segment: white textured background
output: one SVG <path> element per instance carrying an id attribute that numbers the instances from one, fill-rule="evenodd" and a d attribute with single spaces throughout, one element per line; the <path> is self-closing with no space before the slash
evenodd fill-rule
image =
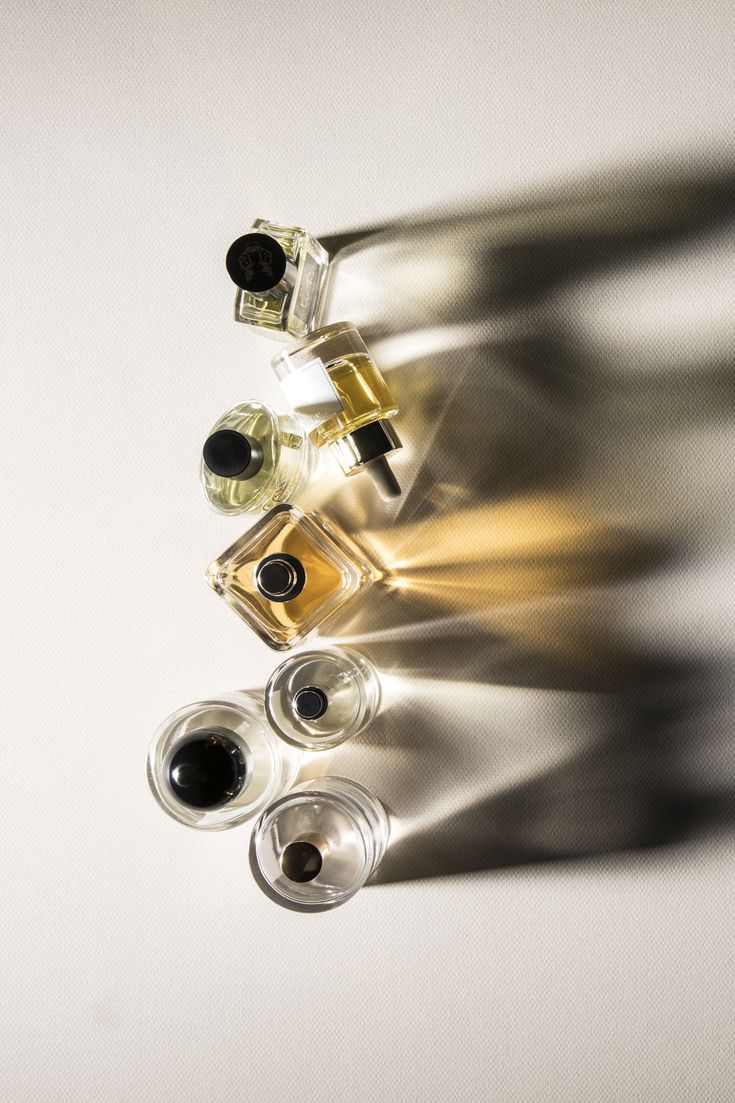
<path id="1" fill-rule="evenodd" d="M 274 659 L 209 592 L 201 576 L 205 564 L 237 534 L 238 524 L 210 514 L 198 495 L 195 454 L 205 431 L 224 408 L 251 395 L 276 398 L 263 344 L 230 321 L 232 289 L 222 264 L 228 242 L 257 214 L 332 233 L 437 207 L 451 208 L 673 153 L 693 162 L 730 148 L 735 102 L 732 5 L 723 2 L 374 4 L 173 2 L 8 3 L 0 16 L 2 143 L 2 534 L 3 722 L 1 763 L 3 1099 L 36 1103 L 239 1099 L 329 1101 L 731 1100 L 733 1096 L 733 851 L 726 835 L 666 851 L 374 886 L 334 913 L 305 917 L 277 909 L 250 882 L 245 831 L 198 835 L 165 819 L 148 794 L 143 765 L 150 733 L 168 711 L 219 689 L 262 685 Z M 683 628 L 731 635 L 732 556 L 699 580 L 708 615 L 681 617 Z M 732 334 L 732 283 L 724 281 L 724 308 Z M 723 472 L 734 455 L 723 443 Z"/>

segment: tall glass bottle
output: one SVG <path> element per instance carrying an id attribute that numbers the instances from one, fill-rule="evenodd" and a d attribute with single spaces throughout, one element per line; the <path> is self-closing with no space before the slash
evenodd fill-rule
<path id="1" fill-rule="evenodd" d="M 249 232 L 237 239 L 229 248 L 226 259 L 228 273 L 237 287 L 234 311 L 234 320 L 260 328 L 266 335 L 302 337 L 316 325 L 324 296 L 328 271 L 328 255 L 321 245 L 304 229 L 257 219 Z"/>
<path id="2" fill-rule="evenodd" d="M 214 425 L 204 444 L 200 466 L 200 474 L 203 491 L 210 505 L 218 512 L 236 514 L 270 508 L 296 497 L 307 481 L 313 468 L 314 450 L 297 417 L 279 414 L 263 403 L 251 401 L 239 405 L 226 412 Z"/>
<path id="3" fill-rule="evenodd" d="M 289 649 L 367 588 L 378 573 L 351 544 L 346 536 L 317 514 L 305 514 L 291 505 L 281 505 L 274 508 L 208 567 L 207 576 L 210 585 L 230 606 L 270 646 L 279 650 Z"/>
<path id="4" fill-rule="evenodd" d="M 398 411 L 396 400 L 353 323 L 342 322 L 317 329 L 297 344 L 278 353 L 273 360 L 273 368 L 290 406 L 311 426 L 311 440 L 317 448 L 328 445 L 347 476 L 365 470 L 372 477 L 380 493 L 387 498 L 400 495 L 400 488 L 386 458 L 403 446 L 390 421 Z"/>
<path id="5" fill-rule="evenodd" d="M 376 714 L 380 701 L 380 686 L 377 671 L 365 656 L 350 648 L 333 648 L 301 652 L 286 659 L 272 674 L 265 689 L 265 707 L 267 718 L 278 735 L 294 746 L 311 750 L 325 750 L 341 744 L 367 726 Z"/>
<path id="6" fill-rule="evenodd" d="M 294 910 L 325 910 L 342 904 L 359 890 L 383 858 L 389 835 L 388 814 L 376 798 L 356 782 L 340 777 L 323 777 L 301 784 L 264 811 L 254 828 L 251 843 L 251 866 L 257 883 L 275 901 Z"/>
<path id="7" fill-rule="evenodd" d="M 256 815 L 288 789 L 297 775 L 301 756 L 276 737 L 267 723 L 262 707 L 255 698 L 243 693 L 235 693 L 187 705 L 168 717 L 156 731 L 149 751 L 147 772 L 150 788 L 164 811 L 183 824 L 201 829 L 222 829 L 235 826 Z"/>

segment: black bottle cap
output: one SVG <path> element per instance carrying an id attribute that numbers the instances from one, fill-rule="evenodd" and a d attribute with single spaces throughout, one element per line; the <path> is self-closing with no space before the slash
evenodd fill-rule
<path id="1" fill-rule="evenodd" d="M 302 688 L 295 694 L 293 704 L 297 715 L 304 720 L 317 720 L 324 715 L 328 707 L 328 699 L 323 690 L 312 686 Z"/>
<path id="2" fill-rule="evenodd" d="M 235 284 L 243 290 L 255 294 L 266 292 L 277 286 L 283 278 L 287 265 L 287 258 L 284 250 L 274 238 L 262 233 L 252 232 L 238 238 L 230 247 L 226 256 L 226 265 L 228 273 Z"/>
<path id="3" fill-rule="evenodd" d="M 261 468 L 263 461 L 263 453 L 258 443 L 233 429 L 221 429 L 211 434 L 205 442 L 203 449 L 203 462 L 212 473 L 221 477 L 246 479 L 254 476 Z"/>
<path id="4" fill-rule="evenodd" d="M 231 737 L 233 733 L 225 729 L 198 729 L 177 749 L 171 759 L 168 771 L 171 789 L 182 803 L 194 808 L 212 809 L 220 807 L 234 799 L 243 788 L 247 772 L 246 762 L 240 749 Z"/>
<path id="5" fill-rule="evenodd" d="M 255 580 L 257 588 L 262 595 L 272 601 L 281 602 L 287 602 L 298 596 L 302 591 L 306 581 L 306 574 L 303 566 L 300 561 L 293 556 L 286 553 L 276 553 L 266 557 L 261 561 L 256 570 Z"/>
<path id="6" fill-rule="evenodd" d="M 321 851 L 314 843 L 306 840 L 296 840 L 285 847 L 281 856 L 281 867 L 285 877 L 296 883 L 306 883 L 315 879 L 321 870 L 323 862 Z"/>

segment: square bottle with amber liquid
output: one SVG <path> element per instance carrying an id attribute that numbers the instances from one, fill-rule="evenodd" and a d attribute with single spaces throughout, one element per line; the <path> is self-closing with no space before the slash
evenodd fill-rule
<path id="1" fill-rule="evenodd" d="M 351 544 L 346 536 L 316 514 L 305 514 L 291 505 L 282 505 L 274 508 L 209 566 L 207 576 L 210 585 L 267 644 L 277 650 L 288 650 L 369 587 L 380 574 Z"/>

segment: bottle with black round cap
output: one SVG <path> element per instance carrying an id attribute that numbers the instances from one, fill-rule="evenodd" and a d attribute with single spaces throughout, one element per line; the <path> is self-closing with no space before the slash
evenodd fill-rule
<path id="1" fill-rule="evenodd" d="M 382 803 L 362 786 L 344 777 L 328 776 L 301 783 L 266 809 L 254 825 L 250 847 L 250 864 L 257 884 L 273 901 L 288 909 L 305 912 L 325 910 L 343 904 L 363 886 L 382 860 L 390 836 L 390 819 Z"/>
<path id="2" fill-rule="evenodd" d="M 234 240 L 226 254 L 226 269 L 236 287 L 234 315 L 236 321 L 257 327 L 266 334 L 277 337 L 302 337 L 318 324 L 318 316 L 323 302 L 328 272 L 329 257 L 323 247 L 305 229 L 257 219 L 248 232 Z"/>
<path id="3" fill-rule="evenodd" d="M 155 733 L 148 756 L 148 779 L 152 792 L 163 809 L 178 822 L 202 829 L 221 829 L 234 826 L 259 814 L 267 804 L 287 792 L 297 775 L 301 755 L 276 738 L 266 719 L 258 695 L 241 692 L 194 703 L 178 710 L 164 721 Z"/>
<path id="4" fill-rule="evenodd" d="M 264 403 L 249 401 L 230 409 L 218 419 L 204 442 L 200 464 L 200 476 L 203 492 L 210 505 L 219 513 L 236 514 L 269 509 L 278 504 L 296 498 L 313 472 L 315 451 L 298 416 L 279 414 Z"/>
<path id="5" fill-rule="evenodd" d="M 206 571 L 209 584 L 252 629 L 274 649 L 286 650 L 298 643 L 310 632 L 342 609 L 381 576 L 381 572 L 370 564 L 346 534 L 318 513 L 305 513 L 289 503 L 275 507 L 216 559 Z"/>
<path id="6" fill-rule="evenodd" d="M 275 732 L 290 744 L 312 751 L 330 749 L 346 741 L 370 724 L 380 708 L 381 696 L 379 676 L 373 664 L 362 653 L 348 647 L 331 647 L 317 650 L 301 651 L 286 659 L 274 671 L 267 684 L 264 696 L 266 715 Z"/>

